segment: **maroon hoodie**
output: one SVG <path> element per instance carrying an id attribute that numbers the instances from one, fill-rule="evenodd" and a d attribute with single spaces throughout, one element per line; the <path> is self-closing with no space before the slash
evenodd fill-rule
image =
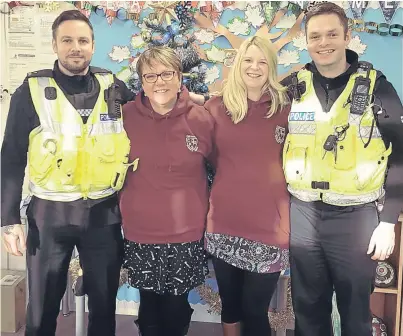
<path id="1" fill-rule="evenodd" d="M 207 221 L 207 232 L 225 234 L 248 239 L 283 248 L 289 248 L 289 197 L 283 172 L 281 154 L 287 130 L 289 108 L 280 111 L 270 118 L 264 118 L 270 105 L 269 95 L 264 95 L 258 102 L 248 101 L 248 114 L 240 123 L 234 124 L 227 113 L 221 97 L 214 97 L 205 106 L 215 120 L 215 130 L 214 134 L 215 146 L 212 162 L 216 168 L 216 173 L 210 197 L 210 208 Z"/>
<path id="2" fill-rule="evenodd" d="M 161 115 L 153 111 L 148 98 L 138 94 L 135 101 L 127 104 L 123 107 L 124 123 L 125 129 L 131 142 L 130 161 L 139 158 L 138 169 L 134 172 L 129 170 L 124 187 L 120 194 L 120 205 L 123 221 L 123 227 L 126 239 L 140 243 L 153 244 L 188 242 L 202 239 L 205 227 L 208 204 L 208 196 L 206 172 L 204 161 L 211 151 L 212 145 L 213 121 L 209 113 L 202 107 L 191 102 L 187 89 L 183 87 L 178 100 L 172 111 L 165 115 Z"/>

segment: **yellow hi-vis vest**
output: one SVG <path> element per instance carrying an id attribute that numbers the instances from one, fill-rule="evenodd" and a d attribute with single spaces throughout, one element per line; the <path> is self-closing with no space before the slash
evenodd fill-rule
<path id="1" fill-rule="evenodd" d="M 356 77 L 362 75 L 358 73 L 352 75 L 344 90 L 328 112 L 323 111 L 319 100 L 315 93 L 312 78 L 312 73 L 306 70 L 301 70 L 298 74 L 298 82 L 306 81 L 306 90 L 299 102 L 294 100 L 292 106 L 289 117 L 289 133 L 286 139 L 283 154 L 283 166 L 289 192 L 297 198 L 306 202 L 319 200 L 329 204 L 341 206 L 362 204 L 375 201 L 385 194 L 383 188 L 387 166 L 388 158 L 392 151 L 391 144 L 387 150 L 375 122 L 373 108 L 369 103 L 362 115 L 350 114 L 350 107 L 349 98 L 353 89 Z M 323 146 L 329 135 L 339 134 L 339 138 L 333 151 L 326 151 Z M 369 76 L 371 82 L 369 95 L 373 93 L 376 76 L 376 70 L 371 70 Z M 366 147 L 372 129 L 371 140 Z M 337 133 L 346 128 L 345 132 Z"/>
<path id="2" fill-rule="evenodd" d="M 130 142 L 123 127 L 123 118 L 109 118 L 107 103 L 104 98 L 104 92 L 113 82 L 113 75 L 109 73 L 96 73 L 95 75 L 100 85 L 100 94 L 86 124 L 83 123 L 82 118 L 68 100 L 52 77 L 29 77 L 28 81 L 31 95 L 36 112 L 39 117 L 40 125 L 31 132 L 29 138 L 28 160 L 29 174 L 29 188 L 31 193 L 39 198 L 55 201 L 73 201 L 81 198 L 99 199 L 111 195 L 122 188 L 128 167 L 133 165 L 133 171 L 137 169 L 138 158 L 132 163 L 128 162 Z M 57 98 L 52 100 L 45 97 L 45 87 L 56 91 Z"/>

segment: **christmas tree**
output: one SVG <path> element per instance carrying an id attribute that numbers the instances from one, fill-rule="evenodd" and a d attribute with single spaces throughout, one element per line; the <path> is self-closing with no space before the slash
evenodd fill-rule
<path id="1" fill-rule="evenodd" d="M 194 43 L 195 39 L 192 32 L 194 21 L 193 16 L 191 12 L 192 8 L 190 2 L 164 2 L 149 4 L 155 10 L 148 17 L 143 19 L 141 35 L 142 40 L 147 44 L 146 48 L 154 46 L 167 46 L 174 49 L 182 62 L 183 72 L 183 83 L 189 91 L 199 94 L 204 94 L 208 92 L 208 87 L 205 82 L 207 67 L 202 61 L 198 53 Z M 141 81 L 133 66 L 131 68 L 132 74 L 128 81 L 129 88 L 136 94 L 141 91 Z"/>

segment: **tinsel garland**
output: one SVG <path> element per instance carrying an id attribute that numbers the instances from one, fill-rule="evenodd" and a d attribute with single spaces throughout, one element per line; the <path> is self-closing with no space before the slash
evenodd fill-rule
<path id="1" fill-rule="evenodd" d="M 196 290 L 200 296 L 207 304 L 208 305 L 207 312 L 211 314 L 220 315 L 221 313 L 222 307 L 220 297 L 218 292 L 214 291 L 212 287 L 204 283 L 196 288 Z"/>
<path id="2" fill-rule="evenodd" d="M 76 286 L 78 278 L 82 276 L 82 271 L 78 257 L 76 257 L 71 259 L 69 267 L 69 272 L 72 282 L 72 289 L 75 294 L 76 291 Z"/>
<path id="3" fill-rule="evenodd" d="M 287 299 L 286 308 L 269 312 L 269 318 L 271 327 L 275 330 L 282 329 L 282 330 L 286 330 L 288 325 L 294 321 L 295 317 L 293 310 L 292 305 L 291 286 L 290 279 L 288 279 L 287 294 Z"/>
<path id="4" fill-rule="evenodd" d="M 287 292 L 287 301 L 286 308 L 272 311 L 268 313 L 269 318 L 271 326 L 274 330 L 280 330 L 278 329 L 286 330 L 289 325 L 294 321 L 295 317 L 292 306 L 291 289 L 290 281 L 288 279 Z M 202 299 L 206 302 L 208 306 L 207 311 L 211 314 L 220 315 L 222 307 L 220 297 L 218 292 L 214 291 L 212 287 L 206 283 L 196 288 L 196 290 Z"/>

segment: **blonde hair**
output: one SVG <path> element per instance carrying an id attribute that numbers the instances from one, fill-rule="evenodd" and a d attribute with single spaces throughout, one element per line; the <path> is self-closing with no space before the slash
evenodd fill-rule
<path id="1" fill-rule="evenodd" d="M 182 64 L 180 59 L 173 49 L 165 46 L 156 46 L 148 49 L 143 52 L 140 56 L 137 62 L 136 66 L 136 70 L 138 74 L 140 79 L 142 80 L 144 64 L 151 68 L 154 63 L 159 63 L 165 65 L 165 66 L 173 69 L 177 72 L 177 76 L 180 77 L 182 73 Z"/>
<path id="2" fill-rule="evenodd" d="M 268 79 L 262 89 L 262 95 L 266 93 L 271 97 L 271 105 L 265 117 L 270 118 L 280 109 L 288 104 L 289 100 L 286 92 L 287 88 L 281 85 L 277 78 L 277 53 L 272 43 L 267 39 L 258 36 L 254 36 L 244 41 L 240 47 L 235 58 L 233 66 L 230 70 L 228 78 L 225 82 L 222 90 L 219 95 L 223 96 L 223 101 L 234 124 L 238 123 L 244 119 L 248 111 L 247 92 L 247 88 L 242 79 L 241 72 L 241 63 L 249 47 L 253 45 L 257 46 L 263 53 L 268 63 Z"/>

